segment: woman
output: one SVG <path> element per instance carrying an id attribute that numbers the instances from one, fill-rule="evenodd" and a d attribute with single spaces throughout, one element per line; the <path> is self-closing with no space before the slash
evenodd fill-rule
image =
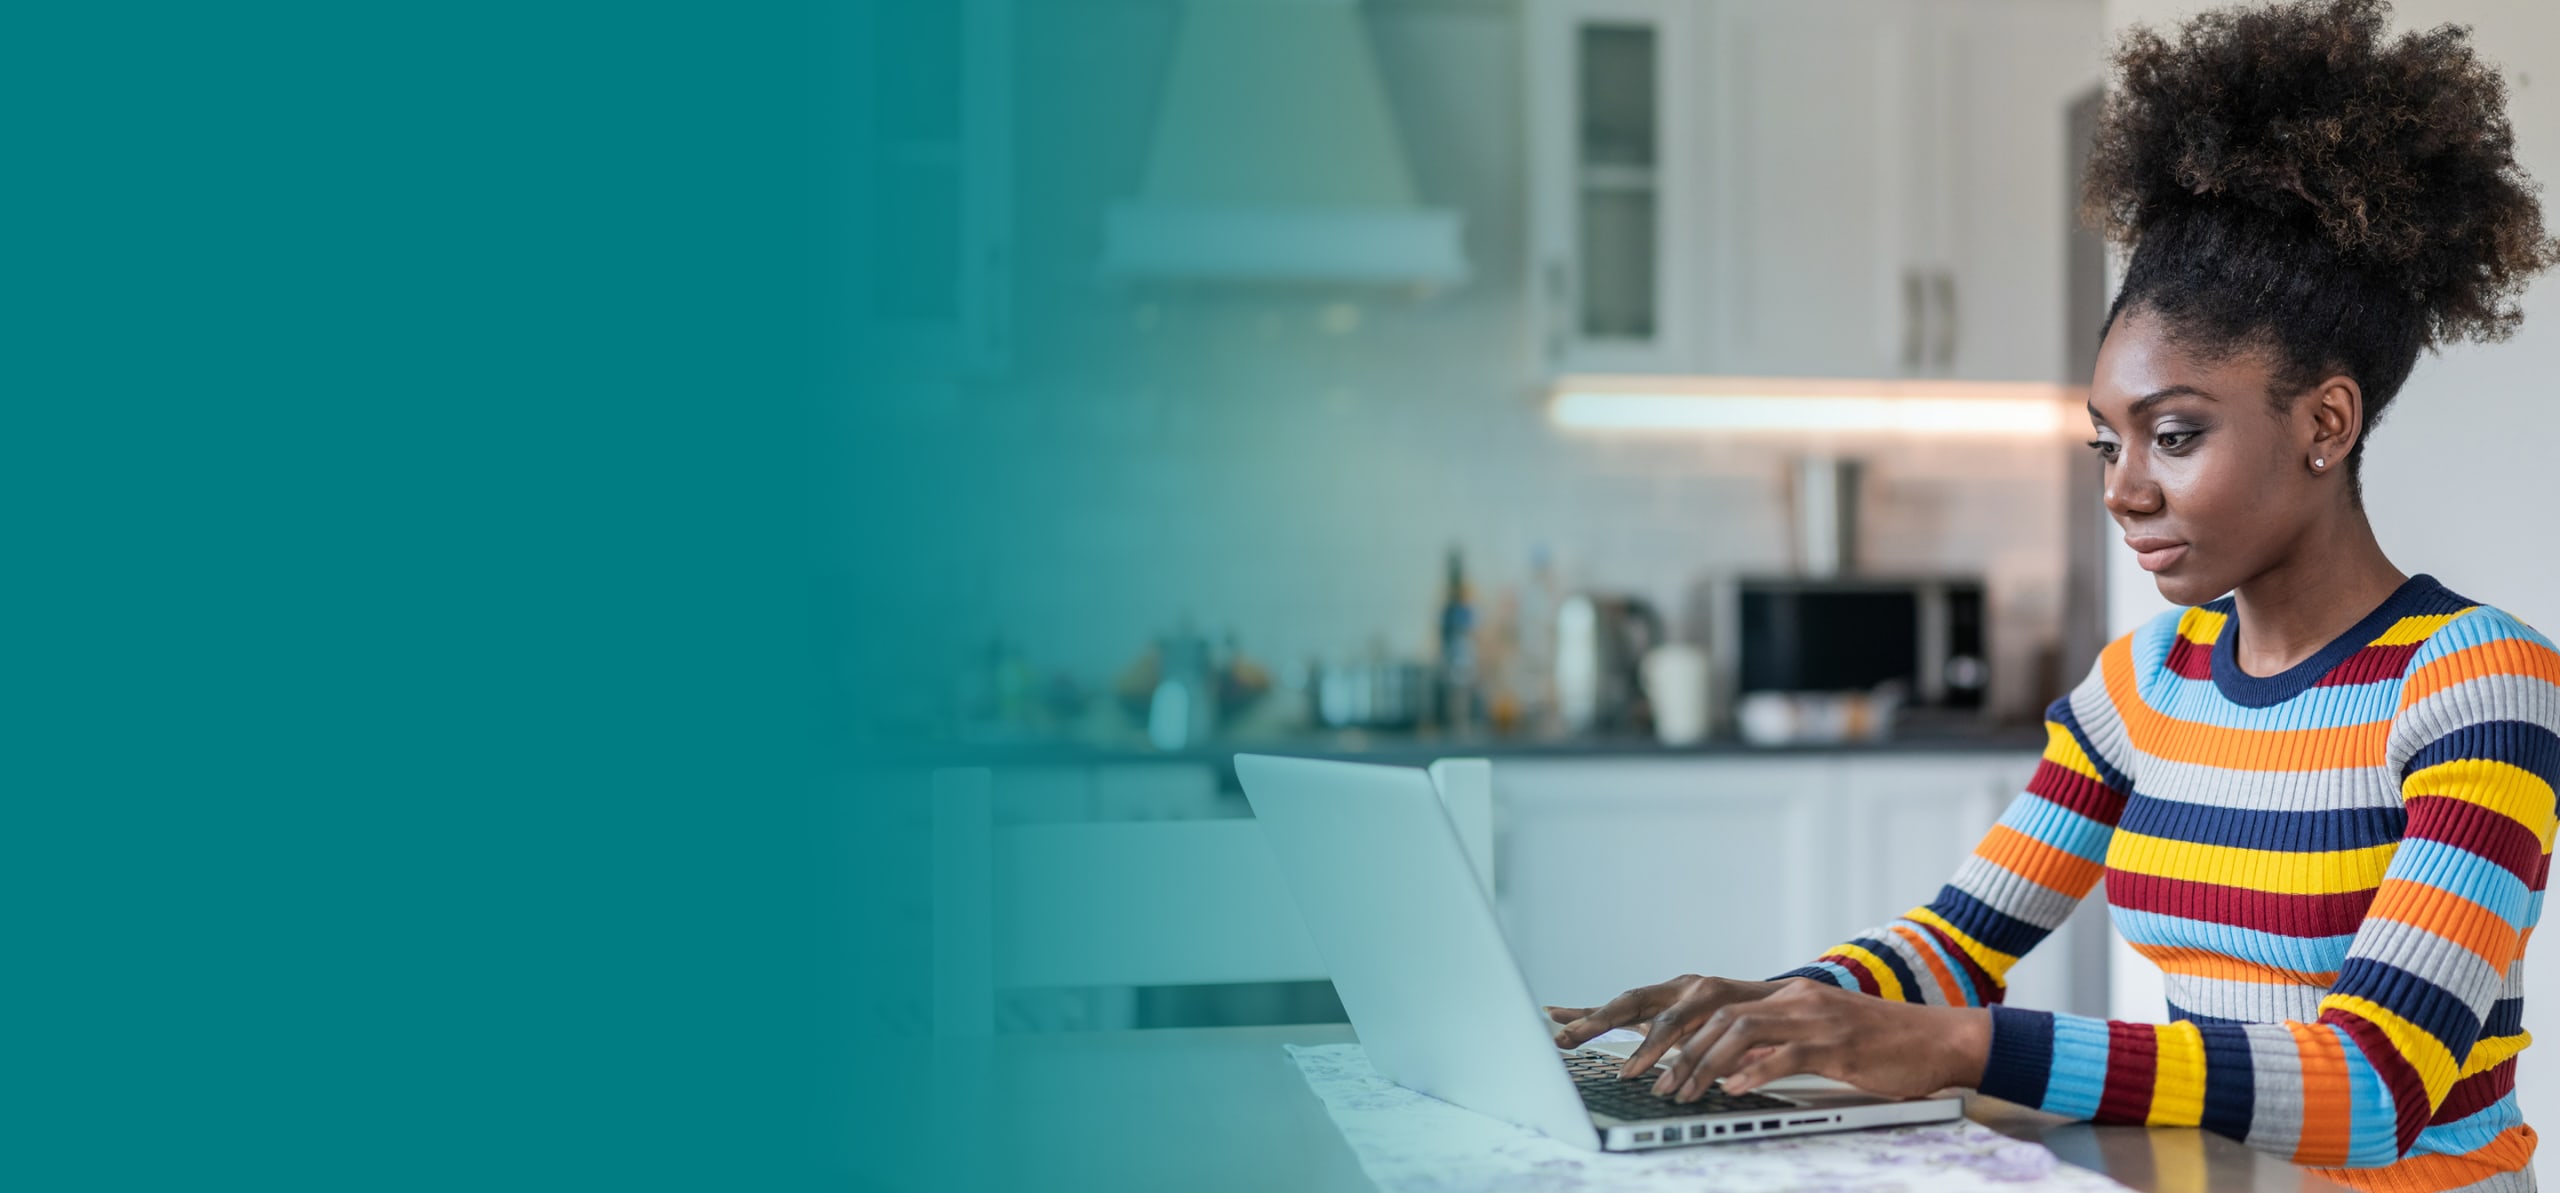
<path id="1" fill-rule="evenodd" d="M 2514 160 L 2500 81 L 2455 27 L 2390 39 L 2381 0 L 2335 0 L 2205 14 L 2169 40 L 2141 31 L 2126 40 L 2087 183 L 2088 211 L 2131 255 L 2097 363 L 2089 402 L 2111 513 L 2174 610 L 2108 647 L 2085 683 L 2048 710 L 2049 744 L 2034 780 L 1935 900 L 1771 983 L 1688 977 L 1628 992 L 1602 1008 L 1553 1009 L 1564 1047 L 1625 1025 L 1648 1033 L 1628 1073 L 1681 1049 L 1656 1086 L 1683 1099 L 1808 1071 L 1905 1096 L 1956 1084 L 2094 1122 L 2200 1125 L 2370 1190 L 2531 1189 L 2534 1137 L 2515 1107 L 2522 957 L 2549 864 L 2560 763 L 2560 652 L 2517 619 L 2395 568 L 2374 539 L 2357 484 L 2365 442 L 2425 347 L 2511 332 L 2523 283 L 2554 258 L 2530 183 Z M 2170 1024 L 2108 1022 L 1999 1006 L 2004 971 L 2067 916 L 2103 874 L 2116 926 L 2166 974 Z"/>

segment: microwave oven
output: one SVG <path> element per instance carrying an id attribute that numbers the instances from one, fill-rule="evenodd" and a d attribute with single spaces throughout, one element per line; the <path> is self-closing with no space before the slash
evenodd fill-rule
<path id="1" fill-rule="evenodd" d="M 1718 652 L 1730 668 L 1724 678 L 1736 697 L 1758 692 L 1868 692 L 1888 683 L 1900 685 L 1908 705 L 1963 712 L 1985 708 L 1989 675 L 1984 584 L 1977 578 L 1932 577 L 1928 578 L 1742 578 L 1731 583 L 1720 619 L 1730 648 Z"/>

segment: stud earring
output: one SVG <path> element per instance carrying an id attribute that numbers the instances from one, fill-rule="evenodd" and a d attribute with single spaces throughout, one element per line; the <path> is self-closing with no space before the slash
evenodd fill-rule
<path id="1" fill-rule="evenodd" d="M 2315 470 L 2325 469 L 2325 458 L 2315 458 L 2314 463 Z"/>

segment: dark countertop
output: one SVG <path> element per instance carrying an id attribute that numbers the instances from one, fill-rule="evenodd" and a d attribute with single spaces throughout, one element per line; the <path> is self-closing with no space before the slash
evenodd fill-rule
<path id="1" fill-rule="evenodd" d="M 1757 746 L 1727 737 L 1679 747 L 1664 746 L 1649 738 L 1602 737 L 1553 740 L 1485 737 L 1447 737 L 1343 731 L 1294 737 L 1224 741 L 1178 751 L 1160 751 L 1142 744 L 1120 745 L 1028 740 L 1007 742 L 920 744 L 892 747 L 872 754 L 878 760 L 914 765 L 1051 766 L 1177 763 L 1230 767 L 1236 753 L 1266 753 L 1401 765 L 1422 765 L 1447 756 L 1516 759 L 1657 759 L 1957 752 L 2037 753 L 2046 745 L 2041 727 L 2010 726 L 1993 728 L 1916 728 L 1884 741 Z"/>

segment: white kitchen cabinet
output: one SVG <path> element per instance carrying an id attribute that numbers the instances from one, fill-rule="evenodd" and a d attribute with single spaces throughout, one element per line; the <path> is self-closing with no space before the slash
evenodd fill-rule
<path id="1" fill-rule="evenodd" d="M 1495 762 L 1500 887 L 1498 903 L 1513 950 L 1538 998 L 1579 1006 L 1685 972 L 1760 978 L 1805 964 L 1825 949 L 1932 899 L 2027 781 L 2037 763 L 2032 753 L 1877 753 L 1630 759 L 1502 759 Z M 2012 999 L 2021 1006 L 2077 1010 L 2106 985 L 2068 941 L 2097 918 L 2082 914 L 2012 971 Z"/>
<path id="2" fill-rule="evenodd" d="M 1897 135 L 1909 79 L 1910 16 L 1903 5 L 1863 0 L 1808 0 L 1785 3 L 1738 1 L 1715 6 L 1709 29 L 1709 103 L 1692 116 L 1715 148 L 1704 200 L 1692 214 L 1714 230 L 1708 280 L 1717 317 L 1701 338 L 1713 348 L 1698 371 L 1752 375 L 1894 376 L 1918 372 L 1919 312 L 1902 281 L 1914 271 L 1905 207 L 1914 200 L 1904 158 L 1924 163 Z"/>
<path id="3" fill-rule="evenodd" d="M 894 372 L 939 377 L 981 375 L 1001 369 L 1009 356 L 1011 174 L 1010 0 L 958 0 L 950 3 L 877 5 L 867 17 L 879 26 L 854 39 L 857 55 L 872 55 L 852 75 L 862 85 L 859 158 L 870 182 L 864 198 L 873 210 L 857 212 L 856 226 L 866 238 L 858 282 L 866 291 L 863 309 L 869 359 Z"/>
<path id="4" fill-rule="evenodd" d="M 1936 76 L 1935 126 L 1942 133 L 1935 159 L 1946 177 L 1934 186 L 1933 255 L 1943 277 L 1931 366 L 1936 373 L 1973 379 L 2086 382 L 2086 376 L 2069 376 L 2068 251 L 2078 199 L 2065 113 L 2099 87 L 2105 42 L 2094 5 L 2048 0 L 1939 0 L 1929 58 Z"/>
<path id="5" fill-rule="evenodd" d="M 2101 78 L 2102 18 L 2097 0 L 1531 0 L 1528 10 L 1532 213 L 1531 295 L 1542 365 L 1548 373 L 1615 372 L 2055 381 L 2064 379 L 2065 249 L 2073 185 L 2067 175 L 2066 106 Z"/>
<path id="6" fill-rule="evenodd" d="M 1542 0 L 1527 7 L 1526 70 L 1533 98 L 1527 115 L 1534 190 L 1529 282 L 1537 351 L 1556 372 L 1676 372 L 1697 359 L 1698 301 L 1702 272 L 1681 265 L 1696 259 L 1704 231 L 1696 220 L 1705 146 L 1692 114 L 1702 109 L 1696 20 L 1706 9 L 1691 0 Z"/>
<path id="7" fill-rule="evenodd" d="M 1762 977 L 1812 956 L 1829 942 L 1822 816 L 1836 781 L 1836 767 L 1825 757 L 1758 759 L 1496 760 L 1498 881 L 1507 934 L 1534 992 L 1546 1002 L 1582 1005 L 1625 989 L 1689 972 Z"/>

